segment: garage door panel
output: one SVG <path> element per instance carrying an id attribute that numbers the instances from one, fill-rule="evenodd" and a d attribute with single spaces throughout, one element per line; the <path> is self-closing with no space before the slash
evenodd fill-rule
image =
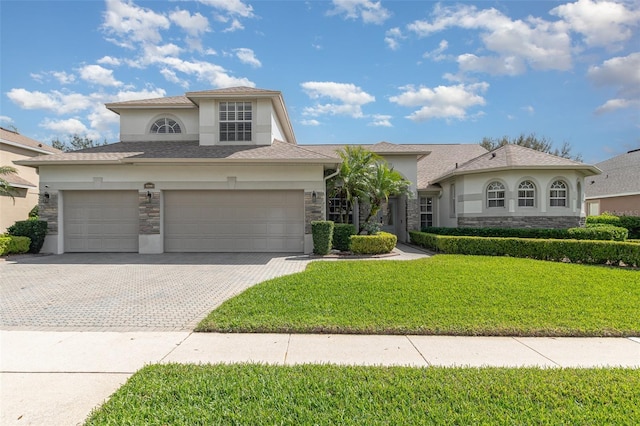
<path id="1" fill-rule="evenodd" d="M 138 191 L 65 191 L 63 195 L 64 205 L 64 224 L 65 252 L 138 252 L 138 230 L 139 226 L 138 199 Z"/>
<path id="2" fill-rule="evenodd" d="M 304 225 L 304 201 L 302 191 L 164 191 L 164 212 L 165 252 L 191 251 L 218 252 L 299 252 L 303 251 Z"/>

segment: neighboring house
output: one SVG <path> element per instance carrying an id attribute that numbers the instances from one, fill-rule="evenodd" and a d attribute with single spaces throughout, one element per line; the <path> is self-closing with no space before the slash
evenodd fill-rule
<path id="1" fill-rule="evenodd" d="M 73 152 L 39 157 L 17 163 L 39 168 L 41 190 L 46 196 L 41 199 L 40 215 L 50 223 L 43 250 L 55 253 L 101 251 L 152 253 L 173 252 L 312 252 L 311 221 L 335 217 L 343 207 L 341 200 L 326 200 L 326 181 L 341 161 L 336 151 L 345 145 L 298 145 L 281 92 L 243 87 L 190 92 L 182 96 L 106 104 L 107 108 L 120 115 L 120 142 Z M 540 216 L 571 217 L 563 223 L 577 224 L 580 220 L 579 194 L 574 191 L 584 175 L 598 173 L 594 167 L 544 154 L 528 156 L 537 160 L 527 170 L 518 164 L 480 170 L 470 168 L 466 174 L 459 173 L 466 165 L 488 154 L 480 145 L 403 145 L 381 142 L 366 147 L 382 156 L 411 183 L 412 197 L 393 197 L 378 218 L 384 229 L 397 234 L 400 241 L 408 241 L 408 231 L 428 226 L 455 226 L 475 216 L 510 218 L 521 214 L 523 209 L 511 209 L 511 199 L 520 173 L 538 186 L 531 211 Z M 482 202 L 483 193 L 477 193 L 481 180 L 493 176 L 504 183 L 503 208 L 471 209 L 476 201 Z M 551 203 L 565 202 L 567 207 L 547 208 L 549 192 L 558 195 Z M 458 192 L 455 203 L 449 203 L 450 186 L 454 181 Z M 556 181 L 563 182 L 566 190 L 548 187 Z M 510 149 L 495 150 L 497 158 Z"/>
<path id="2" fill-rule="evenodd" d="M 596 165 L 603 173 L 586 180 L 585 189 L 587 209 L 587 215 L 598 215 L 605 212 L 609 212 L 619 215 L 640 216 L 640 149 L 636 149 L 604 161 Z"/>
<path id="3" fill-rule="evenodd" d="M 8 227 L 20 220 L 26 220 L 30 211 L 38 204 L 38 189 L 39 177 L 36 169 L 20 165 L 15 165 L 13 161 L 26 159 L 37 156 L 62 152 L 52 147 L 21 135 L 17 132 L 0 127 L 0 166 L 10 166 L 16 169 L 17 173 L 0 176 L 10 184 L 13 189 L 13 197 L 0 195 L 0 234 L 4 233 Z"/>

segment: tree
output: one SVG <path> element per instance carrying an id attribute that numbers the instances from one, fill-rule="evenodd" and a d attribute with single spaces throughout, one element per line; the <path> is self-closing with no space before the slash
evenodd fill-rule
<path id="1" fill-rule="evenodd" d="M 52 141 L 52 146 L 57 149 L 67 152 L 99 146 L 106 145 L 107 143 L 105 139 L 102 143 L 96 142 L 86 136 L 81 136 L 77 134 L 72 135 L 68 136 L 68 141 L 64 142 L 57 138 Z"/>
<path id="2" fill-rule="evenodd" d="M 484 137 L 480 144 L 482 146 L 489 151 L 491 151 L 508 144 L 515 144 L 561 157 L 578 161 L 582 160 L 581 154 L 571 154 L 572 147 L 566 140 L 560 148 L 554 148 L 551 140 L 546 137 L 539 137 L 534 133 L 527 135 L 523 133 L 518 136 L 519 137 L 511 138 L 504 136 L 501 138 L 492 138 Z"/>
<path id="3" fill-rule="evenodd" d="M 8 166 L 0 166 L 0 196 L 9 196 L 15 201 L 14 195 L 15 191 L 8 181 L 1 176 L 6 176 L 12 174 L 17 173 L 17 171 L 14 167 Z"/>
<path id="4" fill-rule="evenodd" d="M 384 202 L 388 202 L 389 197 L 396 195 L 410 195 L 410 182 L 402 177 L 400 173 L 390 168 L 385 160 L 376 154 L 360 146 L 354 147 L 348 146 L 338 153 L 342 160 L 336 176 L 328 182 L 328 191 L 331 197 L 341 196 L 346 199 L 350 209 L 356 197 L 362 201 L 369 203 L 370 209 L 366 220 L 360 224 L 360 232 L 365 226 L 379 212 Z"/>

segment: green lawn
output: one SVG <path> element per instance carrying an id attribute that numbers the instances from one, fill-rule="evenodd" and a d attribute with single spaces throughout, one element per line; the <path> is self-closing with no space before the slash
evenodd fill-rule
<path id="1" fill-rule="evenodd" d="M 257 332 L 408 334 L 558 336 L 640 336 L 640 271 L 502 257 L 439 255 L 434 257 L 412 261 L 369 261 L 313 262 L 304 272 L 271 280 L 253 287 L 223 304 L 199 324 L 196 331 Z"/>
<path id="2" fill-rule="evenodd" d="M 412 425 L 425 424 L 444 425 L 489 424 L 528 425 L 551 424 L 584 425 L 623 425 L 640 424 L 640 370 L 635 369 L 435 368 L 377 367 L 345 367 L 325 365 L 304 365 L 291 367 L 250 364 L 224 365 L 170 365 L 150 365 L 137 373 L 88 419 L 86 425 L 208 425 L 218 424 L 241 425 Z"/>

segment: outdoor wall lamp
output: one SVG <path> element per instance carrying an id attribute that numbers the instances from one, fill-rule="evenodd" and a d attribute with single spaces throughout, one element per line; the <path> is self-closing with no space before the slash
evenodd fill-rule
<path id="1" fill-rule="evenodd" d="M 46 191 L 43 195 L 44 201 L 46 203 L 48 203 L 50 198 L 50 194 L 47 192 Z"/>
<path id="2" fill-rule="evenodd" d="M 317 199 L 317 195 L 316 191 L 313 191 L 312 194 L 312 202 L 315 203 L 316 203 Z"/>
<path id="3" fill-rule="evenodd" d="M 146 195 L 148 199 L 148 202 L 151 202 L 152 198 L 152 193 L 149 191 L 148 190 Z"/>

